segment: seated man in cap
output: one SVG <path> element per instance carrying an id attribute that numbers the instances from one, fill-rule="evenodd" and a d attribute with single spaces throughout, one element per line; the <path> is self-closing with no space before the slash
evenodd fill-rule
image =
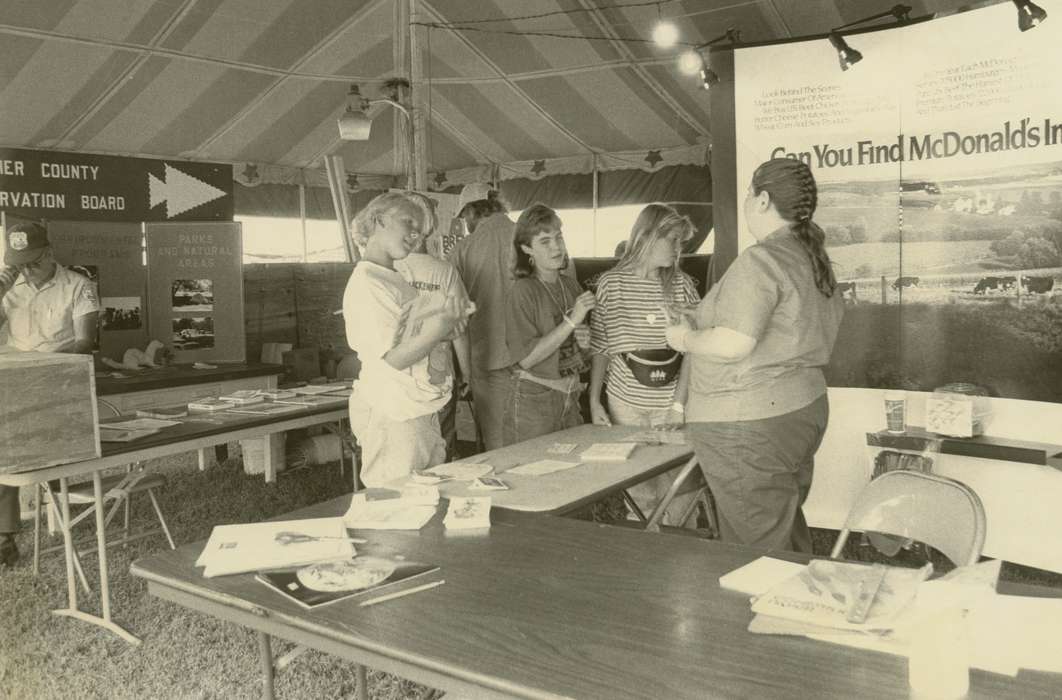
<path id="1" fill-rule="evenodd" d="M 95 285 L 87 278 L 57 264 L 48 241 L 47 230 L 37 223 L 11 225 L 5 236 L 4 268 L 0 272 L 0 324 L 7 346 L 2 350 L 74 353 L 91 353 L 95 346 L 99 305 Z M 0 485 L 0 567 L 14 564 L 19 556 L 14 537 L 19 528 L 19 501 L 17 488 Z"/>

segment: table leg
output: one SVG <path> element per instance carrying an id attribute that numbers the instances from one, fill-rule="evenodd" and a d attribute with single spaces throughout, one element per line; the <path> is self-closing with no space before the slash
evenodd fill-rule
<path id="1" fill-rule="evenodd" d="M 263 632 L 257 632 L 260 657 L 260 663 L 263 675 L 263 684 L 262 697 L 266 700 L 273 700 L 275 696 L 274 693 L 274 667 L 271 648 L 271 641 L 269 635 Z"/>
<path id="2" fill-rule="evenodd" d="M 660 525 L 667 508 L 675 497 L 682 485 L 686 480 L 698 467 L 698 463 L 695 457 L 691 457 L 682 468 L 668 489 L 663 499 L 659 502 L 650 515 L 646 524 L 646 531 L 656 532 L 660 532 Z"/>
<path id="3" fill-rule="evenodd" d="M 70 517 L 67 479 L 60 479 L 60 493 L 62 505 L 64 544 L 67 560 L 69 609 L 52 611 L 57 615 L 69 617 L 96 625 L 113 633 L 132 645 L 139 645 L 139 639 L 112 621 L 110 614 L 109 579 L 107 562 L 103 495 L 100 470 L 93 471 L 93 479 L 100 578 L 102 618 L 78 609 L 73 570 L 73 557 L 72 534 L 70 530 Z"/>
<path id="4" fill-rule="evenodd" d="M 369 700 L 367 682 L 367 670 L 364 665 L 358 664 L 356 667 L 356 696 L 357 700 Z"/>
<path id="5" fill-rule="evenodd" d="M 202 448 L 197 450 L 198 468 L 201 472 L 206 470 L 209 465 L 210 461 L 208 448 Z"/>
<path id="6" fill-rule="evenodd" d="M 218 464 L 222 464 L 228 460 L 228 443 L 223 443 L 214 446 L 214 453 L 215 459 Z"/>
<path id="7" fill-rule="evenodd" d="M 64 548 L 68 588 L 68 608 L 72 611 L 78 610 L 78 605 L 74 572 L 74 555 L 72 537 L 69 524 L 71 518 L 67 478 L 63 477 L 60 481 L 60 505 L 62 517 L 60 525 L 64 541 Z"/>
<path id="8" fill-rule="evenodd" d="M 266 483 L 275 483 L 277 474 L 277 461 L 280 457 L 277 452 L 274 446 L 274 441 L 271 434 L 262 437 L 263 443 L 264 477 Z"/>

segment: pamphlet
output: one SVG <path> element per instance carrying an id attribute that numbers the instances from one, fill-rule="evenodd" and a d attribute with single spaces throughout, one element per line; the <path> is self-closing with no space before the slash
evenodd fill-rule
<path id="1" fill-rule="evenodd" d="M 277 568 L 298 566 L 319 562 L 353 557 L 355 553 L 353 545 L 347 538 L 347 533 L 342 518 L 322 518 L 215 526 L 207 543 L 195 566 L 205 566 L 204 577 L 208 577 Z"/>
<path id="2" fill-rule="evenodd" d="M 426 485 L 406 484 L 394 489 L 371 489 L 354 493 L 351 499 L 351 504 L 344 516 L 344 521 L 348 527 L 355 529 L 419 529 L 435 515 L 439 498 L 439 491 L 436 486 Z"/>
<path id="3" fill-rule="evenodd" d="M 160 407 L 153 407 L 137 409 L 136 413 L 137 417 L 164 419 L 171 419 L 185 417 L 188 415 L 188 404 L 179 404 L 179 405 Z"/>
<path id="4" fill-rule="evenodd" d="M 100 438 L 101 442 L 129 442 L 158 433 L 158 429 L 144 429 L 138 430 L 116 429 L 110 427 L 106 425 L 100 425 Z"/>
<path id="5" fill-rule="evenodd" d="M 453 462 L 451 463 L 440 464 L 425 470 L 425 473 L 430 474 L 446 479 L 463 480 L 467 481 L 493 472 L 493 467 L 487 464 L 479 463 Z"/>
<path id="6" fill-rule="evenodd" d="M 226 410 L 232 408 L 235 404 L 230 401 L 225 401 L 215 397 L 205 397 L 193 401 L 188 404 L 189 410 L 202 411 L 217 411 Z"/>
<path id="7" fill-rule="evenodd" d="M 251 414 L 253 415 L 266 416 L 302 410 L 304 406 L 281 403 L 259 403 L 261 404 L 243 405 L 234 406 L 229 410 L 233 413 Z"/>
<path id="8" fill-rule="evenodd" d="M 157 431 L 163 428 L 180 425 L 180 421 L 152 418 L 137 418 L 122 421 L 103 423 L 100 425 L 101 429 L 116 430 L 142 431 L 145 430 Z"/>
<path id="9" fill-rule="evenodd" d="M 571 454 L 578 447 L 578 443 L 555 443 L 545 450 L 548 454 L 563 455 Z"/>
<path id="10" fill-rule="evenodd" d="M 605 462 L 619 462 L 626 461 L 637 446 L 635 442 L 614 442 L 610 443 L 594 443 L 580 454 L 580 459 L 584 461 Z"/>
<path id="11" fill-rule="evenodd" d="M 326 394 L 298 395 L 293 393 L 292 396 L 273 400 L 274 403 L 313 407 L 317 406 L 340 405 L 346 404 L 348 401 L 347 397 L 339 396 L 330 393 Z"/>
<path id="12" fill-rule="evenodd" d="M 449 498 L 449 507 L 443 523 L 447 529 L 463 529 L 490 528 L 490 518 L 491 500 L 490 496 L 458 497 Z"/>
<path id="13" fill-rule="evenodd" d="M 469 485 L 470 490 L 492 491 L 501 490 L 509 490 L 510 487 L 502 480 L 494 477 L 487 476 L 483 476 L 473 480 Z"/>
<path id="14" fill-rule="evenodd" d="M 313 384 L 294 388 L 293 391 L 297 394 L 307 395 L 326 394 L 324 393 L 339 392 L 351 389 L 351 385 L 348 380 L 347 382 L 335 382 L 327 384 Z"/>
<path id="15" fill-rule="evenodd" d="M 531 476 L 538 476 L 572 468 L 580 465 L 582 462 L 572 462 L 544 459 L 511 468 L 504 473 L 509 474 L 513 474 Z"/>
<path id="16" fill-rule="evenodd" d="M 236 390 L 229 394 L 218 397 L 220 400 L 239 405 L 253 404 L 263 402 L 265 398 L 260 390 Z"/>
<path id="17" fill-rule="evenodd" d="M 920 585 L 932 571 L 932 565 L 928 564 L 920 569 L 912 569 L 829 560 L 813 560 L 798 573 L 772 588 L 753 602 L 752 612 L 836 629 L 869 631 L 891 629 L 897 616 L 914 600 Z M 878 579 L 879 586 L 865 611 L 863 623 L 849 621 L 852 607 L 860 604 L 873 579 Z M 885 568 L 883 580 L 881 576 L 881 568 Z"/>
<path id="18" fill-rule="evenodd" d="M 256 579 L 302 606 L 311 609 L 361 595 L 438 570 L 438 566 L 423 563 L 374 557 L 358 557 L 314 564 L 294 570 L 264 572 L 257 575 Z"/>

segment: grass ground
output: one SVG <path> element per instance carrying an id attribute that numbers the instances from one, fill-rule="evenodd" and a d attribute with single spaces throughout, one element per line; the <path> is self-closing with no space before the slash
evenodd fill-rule
<path id="1" fill-rule="evenodd" d="M 0 698 L 27 699 L 71 697 L 84 698 L 251 698 L 260 696 L 256 639 L 250 632 L 149 596 L 145 584 L 127 573 L 132 560 L 165 547 L 164 538 L 154 537 L 109 550 L 112 586 L 112 606 L 116 620 L 144 641 L 134 648 L 112 635 L 84 623 L 53 617 L 49 611 L 65 603 L 65 570 L 61 553 L 45 557 L 40 577 L 32 577 L 29 560 L 32 532 L 27 530 L 18 540 L 24 557 L 17 567 L 0 575 Z M 261 477 L 245 475 L 238 458 L 199 473 L 190 457 L 168 459 L 163 466 L 171 477 L 159 500 L 176 541 L 183 543 L 206 538 L 213 524 L 261 520 L 349 492 L 349 478 L 342 478 L 334 464 L 280 475 L 277 485 L 266 485 Z M 276 677 L 279 698 L 353 697 L 355 687 L 354 665 L 324 654 L 309 651 Z M 400 699 L 418 697 L 425 688 L 389 675 L 369 671 L 370 697 Z M 1062 576 L 1006 565 L 1005 577 L 1062 587 Z M 577 517 L 604 521 L 623 516 L 622 503 L 611 499 L 579 513 Z M 134 524 L 154 521 L 149 504 L 143 498 L 134 508 Z M 815 530 L 816 552 L 828 553 L 836 533 Z M 90 580 L 96 579 L 92 555 L 84 558 Z M 287 652 L 291 646 L 280 642 L 273 647 L 276 655 Z M 852 555 L 867 558 L 866 549 L 852 545 Z M 88 599 L 85 608 L 98 614 L 98 604 Z"/>

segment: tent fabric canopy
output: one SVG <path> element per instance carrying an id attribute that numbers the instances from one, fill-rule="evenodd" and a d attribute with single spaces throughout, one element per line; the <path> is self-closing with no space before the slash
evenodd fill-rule
<path id="1" fill-rule="evenodd" d="M 342 154 L 348 173 L 362 189 L 384 189 L 403 177 L 404 116 L 390 107 L 377 105 L 369 141 L 339 142 L 336 121 L 346 107 L 349 84 L 358 83 L 367 97 L 377 98 L 386 79 L 409 76 L 408 0 L 6 0 L 0 4 L 0 37 L 5 49 L 0 78 L 0 146 L 235 163 L 238 181 L 325 186 L 322 163 L 326 154 Z M 425 93 L 426 143 L 430 185 L 439 190 L 473 180 L 531 180 L 582 173 L 639 170 L 654 172 L 679 166 L 705 166 L 712 137 L 707 95 L 697 77 L 680 74 L 676 66 L 677 48 L 663 50 L 646 41 L 660 15 L 674 19 L 683 41 L 700 44 L 736 26 L 747 43 L 822 33 L 880 8 L 838 0 L 676 0 L 656 5 L 618 0 L 416 0 L 414 22 L 442 24 L 474 20 L 498 20 L 464 29 L 422 27 L 416 31 Z M 969 0 L 909 0 L 915 15 L 958 9 Z M 530 36 L 528 32 L 568 35 L 573 38 Z M 563 12 L 536 19 L 518 19 L 524 15 Z"/>

